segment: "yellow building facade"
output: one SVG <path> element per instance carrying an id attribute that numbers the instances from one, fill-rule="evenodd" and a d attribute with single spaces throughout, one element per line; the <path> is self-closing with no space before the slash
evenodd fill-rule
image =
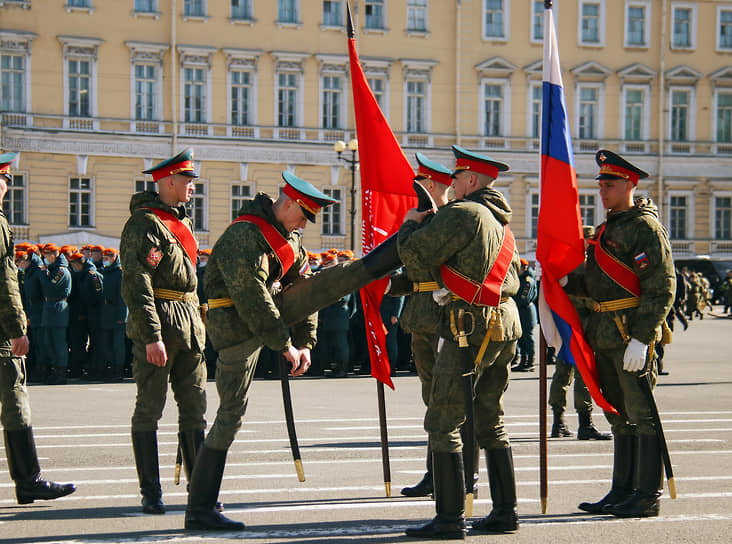
<path id="1" fill-rule="evenodd" d="M 350 247 L 352 213 L 358 230 L 360 197 L 358 174 L 333 150 L 334 141 L 355 139 L 345 28 L 345 0 L 0 0 L 0 148 L 20 152 L 5 209 L 19 239 L 117 246 L 132 192 L 155 186 L 141 171 L 191 145 L 201 175 L 191 209 L 201 246 L 211 246 L 232 219 L 242 201 L 261 190 L 275 196 L 282 185 L 281 170 L 290 170 L 340 201 L 304 231 L 307 248 Z M 732 2 L 656 0 L 554 0 L 554 11 L 584 222 L 601 223 L 604 213 L 596 190 L 594 152 L 601 147 L 617 151 L 652 175 L 638 189 L 658 202 L 677 255 L 732 256 Z M 375 94 L 411 162 L 417 150 L 449 166 L 454 162 L 449 147 L 455 143 L 508 163 L 512 170 L 496 182 L 514 209 L 513 229 L 523 254 L 533 258 L 539 198 L 539 144 L 543 42 L 543 0 L 357 0 L 352 2 L 359 54 Z M 358 157 L 346 148 L 343 159 Z"/>

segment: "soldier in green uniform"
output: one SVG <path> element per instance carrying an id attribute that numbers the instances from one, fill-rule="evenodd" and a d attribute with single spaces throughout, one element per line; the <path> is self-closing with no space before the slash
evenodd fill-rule
<path id="1" fill-rule="evenodd" d="M 650 372 L 655 384 L 656 368 L 653 345 L 662 339 L 662 326 L 674 299 L 676 281 L 670 243 L 666 231 L 658 219 L 656 207 L 648 200 L 633 198 L 638 181 L 649 175 L 612 152 L 600 149 L 595 157 L 601 171 L 598 176 L 601 200 L 608 211 L 605 223 L 598 228 L 588 250 L 585 268 L 585 281 L 587 293 L 595 302 L 585 330 L 587 338 L 595 353 L 599 381 L 605 398 L 618 410 L 619 414 L 606 413 L 614 438 L 614 462 L 611 491 L 596 503 L 581 503 L 578 508 L 593 513 L 609 513 L 621 517 L 645 517 L 658 515 L 662 481 L 661 445 L 655 428 L 650 400 L 644 393 L 640 381 L 646 379 L 640 372 Z"/>
<path id="2" fill-rule="evenodd" d="M 456 200 L 440 208 L 428 224 L 420 228 L 420 223 L 429 212 L 409 211 L 398 234 L 399 254 L 407 269 L 439 269 L 438 281 L 448 289 L 438 299 L 446 303 L 439 333 L 445 340 L 433 368 L 433 381 L 425 422 L 432 454 L 436 517 L 423 527 L 406 529 L 407 535 L 425 538 L 462 538 L 465 533 L 465 486 L 460 429 L 465 420 L 465 401 L 463 391 L 463 365 L 454 327 L 461 310 L 469 313 L 468 326 L 471 360 L 476 360 L 473 402 L 475 439 L 486 454 L 493 509 L 489 516 L 473 524 L 473 531 L 506 532 L 518 529 L 515 481 L 510 443 L 504 427 L 502 397 L 508 386 L 510 366 L 521 330 L 517 308 L 512 296 L 518 292 L 519 256 L 508 224 L 512 212 L 502 195 L 492 186 L 499 172 L 508 170 L 509 166 L 453 145 L 456 163 L 452 177 Z"/>
<path id="3" fill-rule="evenodd" d="M 403 273 L 392 278 L 387 294 L 391 296 L 408 295 L 400 319 L 401 328 L 411 336 L 411 346 L 414 362 L 421 385 L 421 396 L 425 406 L 428 406 L 432 384 L 432 376 L 434 364 L 437 358 L 439 339 L 439 331 L 442 309 L 433 299 L 432 293 L 440 287 L 433 279 L 434 271 L 429 268 L 407 267 Z M 418 168 L 414 178 L 428 191 L 438 209 L 449 202 L 448 191 L 452 182 L 451 171 L 441 164 L 431 160 L 421 153 L 416 153 Z M 413 497 L 427 496 L 433 494 L 432 455 L 428 444 L 426 464 L 427 471 L 420 482 L 413 486 L 402 488 L 401 494 Z M 429 224 L 431 216 L 427 216 L 421 225 Z"/>
<path id="4" fill-rule="evenodd" d="M 13 235 L 2 209 L 2 201 L 7 193 L 10 176 L 10 165 L 15 159 L 16 153 L 0 154 L 0 405 L 0 419 L 3 429 L 5 449 L 10 476 L 15 482 L 18 504 L 27 504 L 39 500 L 55 499 L 76 491 L 74 484 L 59 484 L 42 479 L 31 423 L 30 403 L 26 386 L 26 374 L 24 356 L 29 352 L 29 341 L 26 335 L 26 316 L 23 310 L 17 279 L 17 271 L 13 257 Z"/>
<path id="5" fill-rule="evenodd" d="M 47 371 L 46 383 L 53 385 L 66 383 L 66 375 L 68 364 L 68 351 L 67 330 L 69 323 L 69 310 L 67 300 L 71 291 L 71 276 L 66 258 L 55 244 L 47 244 L 43 250 L 44 261 L 47 267 L 45 273 L 41 277 L 41 286 L 44 300 L 42 317 L 43 343 L 45 354 L 44 358 L 48 364 Z"/>
<path id="6" fill-rule="evenodd" d="M 321 208 L 335 201 L 289 172 L 282 172 L 286 184 L 280 197 L 275 201 L 262 192 L 241 208 L 240 215 L 225 231 L 214 245 L 205 276 L 205 289 L 208 296 L 207 331 L 214 347 L 218 352 L 216 382 L 220 403 L 215 420 L 198 455 L 191 480 L 185 520 L 186 529 L 211 530 L 242 530 L 245 524 L 228 519 L 215 509 L 228 451 L 242 422 L 247 405 L 248 391 L 262 345 L 281 353 L 291 365 L 293 377 L 303 374 L 311 364 L 310 350 L 314 347 L 316 339 L 317 312 L 290 329 L 284 322 L 272 296 L 273 284 L 277 281 L 285 288 L 303 275 L 309 275 L 308 257 L 302 243 L 300 231 L 308 221 L 315 223 L 315 216 Z"/>
<path id="7" fill-rule="evenodd" d="M 195 268 L 197 245 L 193 237 L 191 220 L 186 216 L 184 204 L 190 200 L 194 190 L 193 150 L 189 148 L 144 172 L 152 175 L 159 192 L 143 192 L 132 195 L 130 206 L 131 215 L 124 227 L 120 242 L 121 265 L 124 271 L 122 278 L 122 296 L 129 310 L 127 333 L 133 343 L 133 375 L 138 390 L 132 421 L 132 441 L 142 497 L 142 512 L 153 514 L 165 514 L 159 477 L 157 430 L 164 406 L 169 381 L 179 410 L 179 438 L 186 474 L 190 475 L 198 448 L 202 442 L 206 425 L 204 417 L 206 406 L 205 385 L 207 374 L 202 354 L 205 336 L 196 293 L 197 279 Z"/>

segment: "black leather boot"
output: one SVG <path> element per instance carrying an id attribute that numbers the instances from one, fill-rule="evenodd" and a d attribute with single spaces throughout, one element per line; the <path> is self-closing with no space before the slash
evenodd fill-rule
<path id="1" fill-rule="evenodd" d="M 609 505 L 603 509 L 603 513 L 608 513 L 620 517 L 658 517 L 660 510 L 660 503 L 659 498 L 662 493 L 662 463 L 660 445 L 657 435 L 638 435 L 637 440 L 637 467 L 635 476 L 636 482 L 634 492 L 624 501 Z"/>
<path id="2" fill-rule="evenodd" d="M 414 528 L 409 528 L 405 531 L 408 536 L 426 539 L 464 539 L 466 534 L 465 527 L 465 493 L 464 474 L 462 453 L 432 452 L 434 489 L 436 508 L 436 516 L 428 524 Z"/>
<path id="3" fill-rule="evenodd" d="M 189 431 L 179 432 L 178 436 L 182 460 L 187 482 L 188 482 L 187 491 L 190 491 L 190 484 L 197 454 L 204 441 L 204 430 L 193 430 Z M 221 513 L 224 509 L 223 503 L 217 502 L 215 508 Z"/>
<path id="4" fill-rule="evenodd" d="M 473 523 L 471 532 L 507 533 L 518 530 L 519 526 L 514 468 L 511 447 L 498 449 L 486 450 L 486 458 L 493 509 L 488 516 Z"/>
<path id="5" fill-rule="evenodd" d="M 245 529 L 245 524 L 229 519 L 216 509 L 216 505 L 225 466 L 227 450 L 217 450 L 209 448 L 203 445 L 198 453 L 192 474 L 185 517 L 185 530 L 231 531 L 239 531 Z"/>
<path id="6" fill-rule="evenodd" d="M 595 503 L 583 502 L 577 507 L 581 510 L 594 514 L 598 514 L 603 513 L 603 508 L 609 505 L 616 504 L 625 500 L 633 492 L 633 479 L 635 464 L 635 436 L 622 434 L 614 437 L 614 459 L 611 489 L 607 495 Z"/>
<path id="7" fill-rule="evenodd" d="M 32 429 L 32 427 L 15 431 L 4 431 L 4 439 L 7 459 L 10 475 L 16 486 L 16 497 L 19 505 L 32 503 L 36 500 L 51 500 L 65 496 L 74 492 L 76 488 L 73 484 L 58 484 L 41 478 L 40 469 Z"/>
<path id="8" fill-rule="evenodd" d="M 405 487 L 401 490 L 401 494 L 410 497 L 423 497 L 432 495 L 434 490 L 433 484 L 432 461 L 432 454 L 430 449 L 428 446 L 427 453 L 427 458 L 426 463 L 427 471 L 424 475 L 421 481 L 414 486 L 410 487 Z"/>
<path id="9" fill-rule="evenodd" d="M 609 433 L 602 433 L 595 427 L 591 417 L 591 413 L 589 412 L 584 413 L 580 412 L 578 413 L 579 425 L 577 435 L 577 440 L 610 440 L 613 436 Z"/>
<path id="10" fill-rule="evenodd" d="M 553 411 L 554 417 L 550 438 L 567 437 L 572 436 L 572 433 L 566 424 L 564 417 L 564 410 L 559 410 L 555 408 Z"/>
<path id="11" fill-rule="evenodd" d="M 156 431 L 132 431 L 132 441 L 142 500 L 142 513 L 157 515 L 165 514 L 165 508 L 161 499 L 162 495 L 162 490 L 160 485 L 158 452 Z"/>

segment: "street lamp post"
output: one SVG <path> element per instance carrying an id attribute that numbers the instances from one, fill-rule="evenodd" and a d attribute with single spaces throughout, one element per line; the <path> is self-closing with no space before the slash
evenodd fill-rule
<path id="1" fill-rule="evenodd" d="M 334 143 L 333 149 L 338 153 L 338 159 L 348 164 L 351 170 L 351 183 L 350 194 L 351 198 L 350 213 L 350 226 L 351 232 L 350 249 L 355 252 L 355 239 L 356 191 L 355 185 L 356 169 L 359 161 L 356 157 L 356 153 L 358 149 L 358 141 L 352 138 L 347 144 L 340 140 Z M 351 157 L 345 157 L 341 154 L 347 149 L 352 153 Z"/>

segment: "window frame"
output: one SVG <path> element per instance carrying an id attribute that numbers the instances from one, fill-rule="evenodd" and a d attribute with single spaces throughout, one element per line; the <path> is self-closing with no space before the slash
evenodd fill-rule
<path id="1" fill-rule="evenodd" d="M 159 0 L 146 0 L 151 3 L 151 9 L 145 10 L 137 9 L 136 4 L 138 0 L 133 0 L 133 13 L 140 15 L 155 15 L 159 14 Z"/>
<path id="2" fill-rule="evenodd" d="M 235 219 L 245 200 L 250 200 L 254 198 L 256 194 L 256 185 L 253 181 L 243 180 L 232 180 L 229 186 L 229 206 L 231 213 L 231 222 Z M 235 197 L 233 194 L 234 187 L 247 187 L 251 195 L 250 197 L 245 197 L 240 195 Z M 234 209 L 234 200 L 242 201 L 236 209 Z"/>
<path id="3" fill-rule="evenodd" d="M 80 230 L 95 229 L 96 227 L 95 208 L 95 191 L 96 189 L 95 176 L 84 175 L 80 174 L 77 174 L 68 176 L 67 181 L 67 212 L 66 217 L 69 230 Z M 71 196 L 72 190 L 76 192 L 89 194 L 89 225 L 71 225 Z M 90 183 L 90 189 L 86 191 L 82 189 L 72 189 L 71 185 L 72 179 L 88 179 Z M 80 209 L 77 213 L 80 218 L 81 216 L 81 212 Z M 80 201 L 78 205 L 82 205 Z"/>
<path id="4" fill-rule="evenodd" d="M 669 34 L 670 34 L 670 48 L 673 50 L 685 50 L 690 51 L 696 49 L 697 39 L 697 8 L 696 3 L 680 2 L 673 2 L 671 5 L 671 16 L 669 22 L 671 26 Z M 691 12 L 690 13 L 689 45 L 677 45 L 675 42 L 675 37 L 674 28 L 676 19 L 675 18 L 676 10 L 687 9 Z"/>
<path id="5" fill-rule="evenodd" d="M 580 202 L 580 218 L 583 223 L 583 226 L 591 226 L 593 227 L 601 223 L 605 211 L 602 207 L 602 202 L 597 189 L 579 187 L 578 190 L 578 203 L 581 196 L 592 197 L 595 201 L 593 215 L 593 224 L 584 224 L 584 217 L 582 213 L 582 205 Z"/>
<path id="6" fill-rule="evenodd" d="M 526 193 L 526 232 L 527 238 L 535 241 L 537 237 L 538 221 L 540 210 L 541 199 L 540 196 L 540 189 L 537 187 L 530 186 Z M 535 196 L 537 202 L 536 207 L 536 216 L 533 215 L 534 209 L 533 202 Z"/>
<path id="7" fill-rule="evenodd" d="M 543 82 L 539 80 L 529 80 L 527 87 L 527 120 L 526 133 L 529 138 L 538 140 L 541 138 L 542 128 L 542 114 L 541 110 L 543 103 Z M 536 102 L 533 96 L 533 89 L 539 89 L 539 98 L 538 102 L 539 106 L 537 130 L 536 136 L 533 132 L 534 122 L 534 112 L 533 107 Z"/>
<path id="8" fill-rule="evenodd" d="M 665 204 L 664 208 L 665 224 L 670 241 L 693 240 L 695 236 L 694 228 L 695 224 L 695 196 L 693 190 L 667 189 L 665 195 Z M 686 211 L 685 238 L 676 238 L 672 236 L 671 221 L 672 217 L 671 198 L 684 196 L 687 200 L 684 208 Z"/>
<path id="9" fill-rule="evenodd" d="M 210 183 L 206 178 L 194 178 L 194 184 L 203 186 L 203 193 L 196 193 L 197 186 L 189 202 L 185 204 L 186 212 L 192 223 L 193 227 L 193 232 L 200 233 L 209 233 L 209 222 L 210 216 L 209 212 L 210 204 L 209 192 L 210 188 Z M 202 203 L 203 222 L 203 228 L 196 228 L 196 216 L 191 210 L 195 211 L 194 200 L 201 197 Z M 200 172 L 200 167 L 195 169 Z"/>
<path id="10" fill-rule="evenodd" d="M 345 0 L 323 0 L 321 7 L 321 29 L 342 29 L 345 25 Z M 338 2 L 338 7 L 340 24 L 325 23 L 325 1 L 333 1 Z"/>
<path id="11" fill-rule="evenodd" d="M 212 114 L 212 65 L 211 58 L 216 49 L 212 47 L 198 46 L 186 46 L 178 45 L 179 75 L 178 100 L 179 120 L 179 130 L 181 134 L 192 135 L 210 135 L 212 130 L 211 124 Z M 202 121 L 186 121 L 186 113 L 185 94 L 186 79 L 185 70 L 190 69 L 203 69 L 205 78 L 204 87 L 206 95 L 204 102 L 205 115 Z"/>
<path id="12" fill-rule="evenodd" d="M 302 24 L 300 0 L 277 0 L 276 25 L 298 25 Z M 286 20 L 280 19 L 280 3 L 284 1 L 292 2 L 294 10 L 293 20 Z"/>
<path id="13" fill-rule="evenodd" d="M 717 5 L 716 26 L 716 32 L 715 47 L 716 51 L 721 52 L 728 52 L 732 51 L 732 44 L 726 48 L 721 45 L 721 20 L 722 12 L 728 12 L 732 13 L 732 4 Z"/>
<path id="14" fill-rule="evenodd" d="M 620 118 L 619 122 L 621 138 L 625 141 L 636 142 L 648 142 L 650 138 L 651 111 L 651 88 L 650 84 L 640 84 L 624 83 L 621 87 L 620 100 L 621 98 L 620 111 Z M 643 92 L 641 123 L 641 134 L 639 140 L 629 140 L 626 135 L 626 120 L 627 90 L 639 90 Z"/>
<path id="15" fill-rule="evenodd" d="M 722 191 L 712 190 L 710 197 L 711 200 L 710 205 L 710 231 L 709 235 L 712 240 L 725 242 L 732 241 L 732 191 Z M 718 225 L 717 216 L 717 198 L 730 198 L 731 202 L 729 232 L 730 230 L 730 238 L 717 238 L 717 229 Z"/>
<path id="16" fill-rule="evenodd" d="M 604 134 L 604 124 L 602 120 L 604 116 L 605 108 L 605 86 L 604 82 L 583 81 L 578 81 L 575 86 L 575 95 L 574 99 L 576 106 L 574 109 L 574 132 L 577 142 L 599 140 L 603 138 Z M 597 110 L 594 122 L 594 136 L 587 138 L 580 138 L 580 132 L 581 102 L 581 90 L 584 88 L 592 88 L 597 89 Z"/>
<path id="17" fill-rule="evenodd" d="M 183 10 L 182 15 L 184 20 L 204 20 L 208 19 L 208 0 L 183 0 Z M 202 13 L 195 13 L 197 14 L 190 13 L 186 13 L 186 6 L 190 2 L 200 2 L 201 8 Z"/>
<path id="18" fill-rule="evenodd" d="M 486 139 L 494 138 L 498 139 L 510 137 L 510 126 L 511 90 L 510 79 L 506 78 L 501 78 L 481 77 L 479 81 L 480 82 L 479 101 L 479 133 L 481 138 Z M 497 135 L 488 135 L 486 129 L 486 104 L 485 89 L 487 85 L 493 85 L 501 87 L 502 94 L 501 101 L 502 101 L 500 114 L 501 134 Z"/>
<path id="19" fill-rule="evenodd" d="M 364 0 L 364 22 L 363 27 L 366 32 L 385 32 L 387 29 L 386 23 L 387 19 L 388 7 L 387 0 Z M 373 15 L 369 16 L 366 12 L 368 7 L 375 2 L 380 2 L 381 10 L 382 11 L 381 16 L 380 26 L 368 26 L 369 17 L 373 17 Z"/>
<path id="20" fill-rule="evenodd" d="M 249 7 L 248 12 L 249 10 L 250 16 L 248 17 L 234 17 L 234 11 L 233 0 L 229 0 L 229 15 L 230 21 L 237 22 L 250 22 L 250 23 L 254 21 L 254 0 L 237 0 L 240 2 L 247 2 Z"/>
<path id="21" fill-rule="evenodd" d="M 482 0 L 481 7 L 481 18 L 480 22 L 481 26 L 481 36 L 483 41 L 496 42 L 508 42 L 510 39 L 510 0 L 501 0 L 502 4 L 503 21 L 502 22 L 502 35 L 499 36 L 487 35 L 486 16 L 488 7 L 486 3 L 490 0 Z"/>
<path id="22" fill-rule="evenodd" d="M 320 74 L 319 81 L 318 128 L 325 131 L 332 130 L 336 131 L 345 129 L 345 105 L 347 85 L 345 73 L 341 74 L 332 72 L 324 72 Z M 332 95 L 338 95 L 337 114 L 336 126 L 329 127 L 324 123 L 326 96 L 326 91 Z M 339 82 L 339 87 L 337 91 L 325 88 L 325 78 L 336 78 Z"/>
<path id="23" fill-rule="evenodd" d="M 543 6 L 544 4 L 542 0 L 529 0 L 530 6 L 529 33 L 529 41 L 533 44 L 543 44 L 544 14 L 545 9 Z M 534 21 L 537 16 L 540 17 L 541 21 L 542 35 L 538 38 L 534 36 Z M 537 12 L 537 3 L 540 7 L 540 11 Z M 556 12 L 554 15 L 556 25 Z M 551 9 L 557 10 L 554 7 Z"/>
<path id="24" fill-rule="evenodd" d="M 90 38 L 80 38 L 69 36 L 57 36 L 62 44 L 63 53 L 62 58 L 63 97 L 64 105 L 64 115 L 63 128 L 71 128 L 72 120 L 91 120 L 90 128 L 97 131 L 99 127 L 98 114 L 98 48 L 104 41 L 100 39 Z M 85 117 L 79 116 L 71 116 L 69 112 L 70 89 L 69 84 L 69 60 L 90 61 L 90 86 L 89 115 Z"/>
<path id="25" fill-rule="evenodd" d="M 409 2 L 412 0 L 407 0 L 406 5 L 406 30 L 409 35 L 420 35 L 429 33 L 429 0 L 424 0 L 424 6 L 410 6 Z M 410 20 L 410 11 L 418 9 L 423 10 L 424 28 L 410 28 L 409 24 Z"/>
<path id="26" fill-rule="evenodd" d="M 7 183 L 7 192 L 2 202 L 2 210 L 7 205 L 11 210 L 15 202 L 15 194 L 20 189 L 13 184 L 16 177 L 22 177 L 23 181 L 20 191 L 22 194 L 22 212 L 24 221 L 20 223 L 16 221 L 14 211 L 12 216 L 13 220 L 11 222 L 11 215 L 5 213 L 9 225 L 26 227 L 30 225 L 29 216 L 29 171 L 11 169 L 10 175 L 13 177 L 13 181 Z"/>
<path id="27" fill-rule="evenodd" d="M 338 185 L 329 185 L 322 188 L 322 192 L 333 199 L 333 191 L 340 191 L 340 196 L 334 204 L 324 208 L 320 215 L 321 223 L 321 227 L 320 232 L 321 236 L 346 236 L 346 198 L 349 190 L 346 187 Z M 331 232 L 325 233 L 326 224 L 332 226 L 334 222 L 333 220 L 326 221 L 326 217 L 331 218 L 337 217 L 340 227 L 340 232 L 333 232 L 331 227 Z M 337 209 L 337 213 L 333 212 Z"/>
<path id="28" fill-rule="evenodd" d="M 712 140 L 716 144 L 732 144 L 732 120 L 730 123 L 730 141 L 721 141 L 718 139 L 719 123 L 719 117 L 718 113 L 719 107 L 719 97 L 720 93 L 732 96 L 732 87 L 727 87 L 715 86 L 713 91 L 712 104 L 712 118 L 711 120 Z"/>
<path id="29" fill-rule="evenodd" d="M 578 0 L 578 26 L 577 30 L 578 34 L 578 45 L 582 47 L 586 47 L 601 48 L 605 47 L 606 39 L 606 27 L 605 23 L 606 19 L 606 5 L 605 0 Z M 583 40 L 582 26 L 583 20 L 582 13 L 582 9 L 585 4 L 596 4 L 599 6 L 598 17 L 598 42 L 588 42 Z"/>
<path id="30" fill-rule="evenodd" d="M 650 46 L 650 31 L 652 23 L 652 9 L 650 0 L 626 0 L 625 7 L 624 30 L 624 48 L 643 49 L 648 49 Z M 642 7 L 644 10 L 644 19 L 643 40 L 643 44 L 630 43 L 629 38 L 629 25 L 630 19 L 629 12 L 631 7 Z"/>
<path id="31" fill-rule="evenodd" d="M 672 144 L 677 143 L 681 143 L 694 144 L 696 137 L 696 89 L 694 85 L 669 85 L 667 93 L 668 114 L 667 123 L 667 136 L 668 142 Z M 673 130 L 672 122 L 673 118 L 673 101 L 672 103 L 673 93 L 677 91 L 685 91 L 689 93 L 690 100 L 688 105 L 687 128 L 688 133 L 685 140 L 677 140 L 672 138 Z"/>

